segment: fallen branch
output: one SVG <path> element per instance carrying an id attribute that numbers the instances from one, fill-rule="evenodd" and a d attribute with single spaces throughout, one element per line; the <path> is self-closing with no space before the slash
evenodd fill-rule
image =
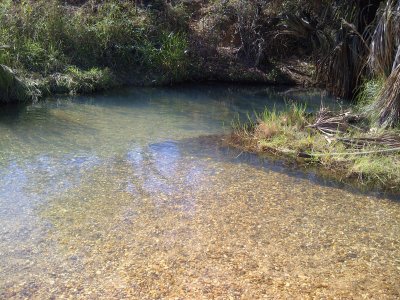
<path id="1" fill-rule="evenodd" d="M 316 121 L 312 124 L 307 126 L 308 128 L 312 128 L 317 130 L 326 135 L 330 135 L 330 136 L 341 133 L 346 133 L 350 127 L 361 129 L 353 125 L 361 120 L 361 116 L 353 114 L 349 111 L 338 114 L 334 112 L 330 111 L 323 107 L 322 106 L 317 115 Z"/>

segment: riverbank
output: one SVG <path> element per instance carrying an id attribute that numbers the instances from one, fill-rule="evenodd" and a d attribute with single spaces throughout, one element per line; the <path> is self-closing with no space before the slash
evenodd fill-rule
<path id="1" fill-rule="evenodd" d="M 253 29 L 238 27 L 242 17 L 262 21 L 273 20 L 280 11 L 264 9 L 262 14 L 248 2 L 246 11 L 239 3 L 230 3 L 226 5 L 204 1 L 182 1 L 176 4 L 158 0 L 150 5 L 144 1 L 135 4 L 129 1 L 108 1 L 100 3 L 93 1 L 52 1 L 19 2 L 5 1 L 0 4 L 0 26 L 3 30 L 0 36 L 0 65 L 4 68 L 11 69 L 15 80 L 23 82 L 27 87 L 23 97 L 17 97 L 3 93 L 0 98 L 0 103 L 21 102 L 43 98 L 55 94 L 87 94 L 122 86 L 159 86 L 190 82 L 208 81 L 300 85 L 312 85 L 312 76 L 315 71 L 314 63 L 309 56 L 297 53 L 277 54 L 264 45 L 252 44 L 257 37 L 245 41 L 240 37 L 246 32 L 239 32 L 239 29 L 251 33 Z M 270 39 L 269 46 L 280 43 L 280 39 Z M 9 87 L 0 82 L 0 90 L 9 91 Z M 267 31 L 272 34 L 276 28 L 272 26 Z M 255 52 L 255 47 L 260 51 Z"/>
<path id="2" fill-rule="evenodd" d="M 283 111 L 268 109 L 258 116 L 256 122 L 236 123 L 232 134 L 226 138 L 225 142 L 237 148 L 262 155 L 270 155 L 305 168 L 317 168 L 324 175 L 346 183 L 350 183 L 364 189 L 377 189 L 392 193 L 399 193 L 400 173 L 400 162 L 398 154 L 400 150 L 400 138 L 398 129 L 385 130 L 372 127 L 367 118 L 360 114 L 356 114 L 349 111 L 331 111 L 324 109 L 314 113 L 307 112 L 306 107 L 299 105 L 290 105 Z"/>

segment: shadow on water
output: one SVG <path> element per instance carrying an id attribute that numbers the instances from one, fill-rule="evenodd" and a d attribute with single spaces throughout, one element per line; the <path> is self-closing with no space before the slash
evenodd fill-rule
<path id="1" fill-rule="evenodd" d="M 181 152 L 194 157 L 203 157 L 212 158 L 213 160 L 226 162 L 234 164 L 246 164 L 266 172 L 275 172 L 287 175 L 294 178 L 301 179 L 305 179 L 322 186 L 338 188 L 343 189 L 355 194 L 361 195 L 372 196 L 383 199 L 390 199 L 394 201 L 400 201 L 400 196 L 398 192 L 392 193 L 379 191 L 373 187 L 360 185 L 356 182 L 345 182 L 320 170 L 316 167 L 306 168 L 299 166 L 295 163 L 291 163 L 271 156 L 266 154 L 262 155 L 246 152 L 230 147 L 221 145 L 221 140 L 224 136 L 217 135 L 213 136 L 205 136 L 177 141 L 168 141 L 149 145 L 149 149 L 155 149 L 165 154 L 167 153 L 172 155 L 177 152 L 177 148 Z M 268 188 L 268 183 L 265 183 L 265 187 Z"/>
<path id="2" fill-rule="evenodd" d="M 8 105 L 0 106 L 0 124 L 3 123 L 9 123 L 18 119 L 19 117 L 24 111 L 27 105 L 25 104 L 11 104 L 13 105 Z"/>
<path id="3" fill-rule="evenodd" d="M 239 112 L 243 110 L 250 112 L 253 110 L 261 111 L 266 106 L 281 108 L 285 107 L 285 103 L 292 101 L 304 103 L 311 109 L 315 109 L 320 107 L 321 103 L 328 106 L 336 106 L 346 105 L 347 101 L 339 99 L 336 99 L 327 92 L 319 89 L 310 89 L 290 88 L 283 86 L 279 86 L 241 85 L 204 83 L 202 84 L 184 84 L 176 86 L 164 87 L 149 87 L 136 89 L 126 88 L 106 92 L 92 96 L 82 96 L 69 98 L 78 103 L 92 104 L 104 106 L 124 106 L 131 107 L 132 104 L 145 106 L 150 103 L 157 102 L 171 103 L 171 100 L 182 99 L 191 102 L 205 102 L 209 101 L 222 103 L 227 106 L 236 107 Z"/>

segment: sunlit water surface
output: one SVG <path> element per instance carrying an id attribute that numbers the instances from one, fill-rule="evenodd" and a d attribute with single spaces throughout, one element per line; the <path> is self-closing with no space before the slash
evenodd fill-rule
<path id="1" fill-rule="evenodd" d="M 255 87 L 205 86 L 156 89 L 134 89 L 90 97 L 52 99 L 25 107 L 4 109 L 0 115 L 0 298 L 70 299 L 166 299 L 359 298 L 394 299 L 400 297 L 400 203 L 383 197 L 358 193 L 274 163 L 218 146 L 218 135 L 228 131 L 232 120 L 267 106 L 283 107 L 286 97 L 307 103 L 310 108 L 319 106 L 321 101 L 333 102 L 319 92 L 303 93 Z"/>

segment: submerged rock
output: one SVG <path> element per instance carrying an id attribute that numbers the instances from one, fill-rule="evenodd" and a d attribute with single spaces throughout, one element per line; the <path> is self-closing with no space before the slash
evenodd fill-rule
<path id="1" fill-rule="evenodd" d="M 22 102 L 31 100 L 35 94 L 28 84 L 27 84 L 17 77 L 13 70 L 6 66 L 0 64 L 0 104 L 8 103 L 13 102 Z"/>

